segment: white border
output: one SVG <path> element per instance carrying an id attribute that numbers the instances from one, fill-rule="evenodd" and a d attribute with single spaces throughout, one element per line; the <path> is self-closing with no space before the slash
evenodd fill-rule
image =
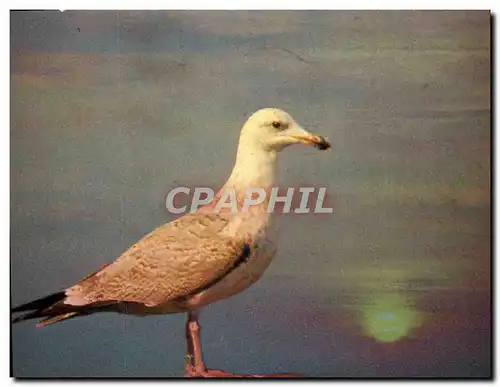
<path id="1" fill-rule="evenodd" d="M 14 9 L 30 9 L 91 10 L 98 9 L 125 10 L 132 9 L 136 10 L 157 9 L 196 9 L 200 10 L 213 9 L 244 9 L 248 10 L 257 9 L 277 9 L 281 10 L 292 9 L 308 10 L 313 9 L 363 10 L 374 9 L 405 9 L 409 10 L 420 9 L 490 9 L 494 8 L 494 2 L 485 0 L 469 1 L 438 1 L 424 0 L 417 2 L 404 2 L 397 0 L 379 2 L 357 0 L 347 1 L 315 1 L 301 2 L 285 0 L 241 0 L 237 2 L 216 0 L 209 2 L 197 0 L 175 1 L 146 0 L 141 2 L 133 1 L 98 1 L 94 0 L 84 1 L 80 0 L 56 1 L 50 1 L 20 0 L 12 3 L 9 8 Z"/>

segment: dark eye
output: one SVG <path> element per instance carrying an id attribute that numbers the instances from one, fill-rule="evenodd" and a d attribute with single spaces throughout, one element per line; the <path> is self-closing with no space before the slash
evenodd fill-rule
<path id="1" fill-rule="evenodd" d="M 272 126 L 277 129 L 281 128 L 282 125 L 281 124 L 279 121 L 274 121 L 273 123 L 272 121 Z"/>

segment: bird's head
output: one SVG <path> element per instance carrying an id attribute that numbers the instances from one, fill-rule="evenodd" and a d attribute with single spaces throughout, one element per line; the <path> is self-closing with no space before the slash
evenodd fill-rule
<path id="1" fill-rule="evenodd" d="M 297 144 L 304 144 L 315 147 L 321 150 L 325 150 L 331 147 L 330 143 L 323 137 L 311 133 L 302 128 L 289 114 L 281 110 L 273 108 L 266 108 L 257 111 L 249 118 L 243 127 L 241 133 L 241 141 L 245 141 L 245 145 L 250 145 L 255 148 L 270 151 L 279 151 L 290 145 Z"/>

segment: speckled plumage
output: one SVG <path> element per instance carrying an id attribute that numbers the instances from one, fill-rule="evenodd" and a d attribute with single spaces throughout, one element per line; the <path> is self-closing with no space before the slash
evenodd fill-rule
<path id="1" fill-rule="evenodd" d="M 68 318 L 104 310 L 141 315 L 171 313 L 192 310 L 242 291 L 259 279 L 269 265 L 276 252 L 275 225 L 267 211 L 267 201 L 246 211 L 231 212 L 227 209 L 215 214 L 213 204 L 201 208 L 195 213 L 185 215 L 156 229 L 138 241 L 113 262 L 60 293 L 14 308 L 13 312 L 34 311 L 13 321 L 47 316 L 41 325 L 55 322 Z M 330 146 L 323 138 L 314 136 L 304 130 L 286 113 L 277 109 L 262 109 L 251 116 L 242 129 L 234 168 L 224 187 L 234 189 L 240 204 L 247 188 L 262 188 L 268 191 L 274 184 L 276 153 L 290 144 L 303 143 L 318 146 Z"/>
<path id="2" fill-rule="evenodd" d="M 172 222 L 159 227 L 132 246 L 115 261 L 101 270 L 68 289 L 66 303 L 78 305 L 104 301 L 120 301 L 141 303 L 148 307 L 157 306 L 193 293 L 214 278 L 224 276 L 243 252 L 245 241 L 241 238 L 231 238 L 220 233 L 228 225 L 229 217 L 216 214 L 194 214 L 186 215 Z"/>

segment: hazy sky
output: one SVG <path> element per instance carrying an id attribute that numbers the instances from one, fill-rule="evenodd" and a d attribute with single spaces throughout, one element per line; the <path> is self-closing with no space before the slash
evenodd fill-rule
<path id="1" fill-rule="evenodd" d="M 279 181 L 282 186 L 314 185 L 326 187 L 334 214 L 290 216 L 283 222 L 278 255 L 264 277 L 247 292 L 205 308 L 201 318 L 204 355 L 208 366 L 239 372 L 295 372 L 313 376 L 491 376 L 490 317 L 490 16 L 488 12 L 348 12 L 344 11 L 214 12 L 56 12 L 11 12 L 11 256 L 12 304 L 18 304 L 63 289 L 113 259 L 144 234 L 172 218 L 163 205 L 168 190 L 179 185 L 221 185 L 231 170 L 240 127 L 253 111 L 266 105 L 285 109 L 306 128 L 326 136 L 334 143 L 331 154 L 294 146 L 280 154 Z M 103 313 L 36 330 L 32 321 L 12 326 L 13 371 L 15 376 L 182 376 L 185 350 L 182 315 L 141 318 Z"/>

